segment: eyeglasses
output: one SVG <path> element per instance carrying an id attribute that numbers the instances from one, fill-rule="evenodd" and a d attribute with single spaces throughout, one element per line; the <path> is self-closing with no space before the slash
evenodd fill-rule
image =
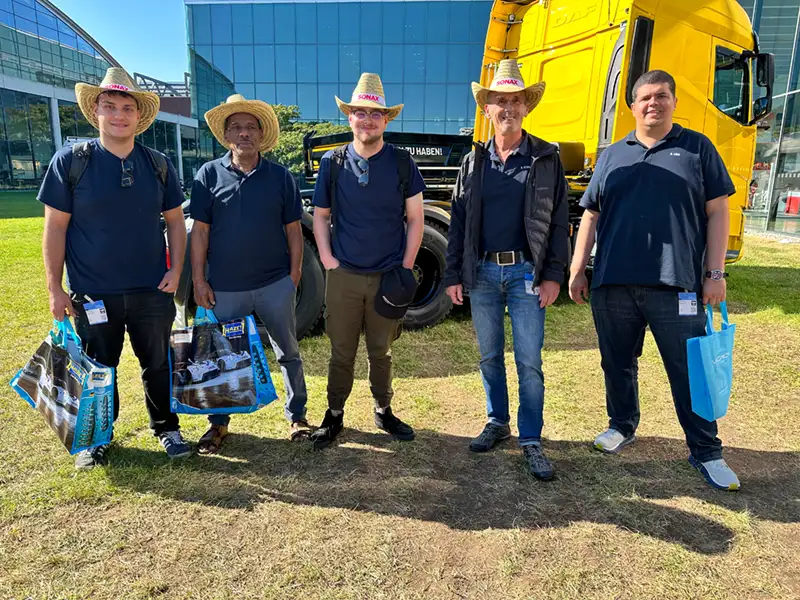
<path id="1" fill-rule="evenodd" d="M 358 160 L 357 164 L 361 172 L 358 178 L 358 182 L 360 186 L 365 187 L 369 184 L 369 161 L 362 158 Z"/>
<path id="2" fill-rule="evenodd" d="M 132 162 L 129 162 L 126 167 L 126 161 L 121 159 L 122 172 L 121 183 L 121 187 L 124 188 L 132 187 L 134 183 L 133 173 L 134 165 Z"/>
<path id="3" fill-rule="evenodd" d="M 386 113 L 382 111 L 375 111 L 369 112 L 362 110 L 358 110 L 351 113 L 359 120 L 363 120 L 369 117 L 373 120 L 379 120 L 383 118 Z"/>

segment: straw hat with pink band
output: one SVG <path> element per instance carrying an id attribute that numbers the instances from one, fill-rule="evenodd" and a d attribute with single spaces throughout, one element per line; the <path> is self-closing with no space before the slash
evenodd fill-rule
<path id="1" fill-rule="evenodd" d="M 160 99 L 157 94 L 142 90 L 133 80 L 123 68 L 117 67 L 111 67 L 107 71 L 105 76 L 99 86 L 92 85 L 85 83 L 76 83 L 75 88 L 76 99 L 81 111 L 86 119 L 96 129 L 100 129 L 95 109 L 99 95 L 105 92 L 117 91 L 127 93 L 136 100 L 140 114 L 140 119 L 134 134 L 139 135 L 148 129 L 156 118 L 160 105 Z"/>
<path id="2" fill-rule="evenodd" d="M 472 82 L 472 91 L 476 101 L 481 110 L 488 102 L 489 92 L 495 92 L 504 93 L 525 92 L 527 111 L 532 111 L 540 102 L 545 90 L 545 82 L 536 83 L 526 87 L 516 59 L 506 59 L 500 61 L 491 84 L 488 88 L 483 86 L 476 82 Z"/>
<path id="3" fill-rule="evenodd" d="M 386 115 L 389 121 L 397 117 L 401 111 L 404 105 L 400 104 L 387 107 L 384 90 L 379 75 L 371 73 L 363 73 L 360 78 L 352 95 L 351 100 L 348 104 L 335 96 L 336 102 L 339 108 L 345 115 L 349 115 L 353 111 L 361 109 L 379 109 L 386 112 Z"/>

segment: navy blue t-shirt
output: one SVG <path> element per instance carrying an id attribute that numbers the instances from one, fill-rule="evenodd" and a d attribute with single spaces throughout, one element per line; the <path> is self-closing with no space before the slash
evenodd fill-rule
<path id="1" fill-rule="evenodd" d="M 205 163 L 198 172 L 193 185 L 190 209 L 192 218 L 211 225 L 208 254 L 209 282 L 213 289 L 230 292 L 254 290 L 275 282 L 290 274 L 290 262 L 285 225 L 298 221 L 303 213 L 299 191 L 292 175 L 285 167 L 262 158 L 254 170 L 245 175 L 231 164 L 231 152 L 221 158 Z"/>
<path id="2" fill-rule="evenodd" d="M 160 220 L 161 213 L 179 207 L 184 199 L 177 173 L 169 160 L 166 190 L 162 184 L 145 149 L 138 144 L 124 162 L 132 175 L 133 185 L 122 188 L 123 161 L 102 146 L 98 138 L 91 141 L 91 154 L 86 169 L 74 191 L 69 190 L 68 176 L 73 155 L 71 147 L 62 148 L 53 157 L 38 194 L 38 201 L 59 211 L 71 214 L 66 236 L 66 264 L 69 287 L 72 291 L 85 294 L 117 294 L 156 291 L 166 271 L 166 246 Z"/>
<path id="3" fill-rule="evenodd" d="M 528 247 L 526 232 L 524 207 L 526 186 L 531 167 L 530 140 L 526 133 L 518 148 L 511 152 L 503 164 L 495 149 L 494 138 L 489 142 L 487 158 L 483 167 L 482 200 L 481 252 L 498 252 L 524 250 Z"/>
<path id="4" fill-rule="evenodd" d="M 592 286 L 613 285 L 665 285 L 697 291 L 702 287 L 707 230 L 706 202 L 719 197 L 733 194 L 735 189 L 721 157 L 707 136 L 675 124 L 668 135 L 649 149 L 637 140 L 634 132 L 606 149 L 601 156 L 589 185 L 580 202 L 581 207 L 600 213 L 597 229 L 597 245 Z"/>
<path id="5" fill-rule="evenodd" d="M 360 159 L 351 143 L 347 148 L 346 160 L 337 180 L 336 205 L 333 209 L 332 253 L 344 268 L 360 272 L 384 272 L 402 264 L 406 241 L 405 222 L 405 199 L 399 188 L 399 177 L 394 147 L 388 143 L 375 155 L 369 158 L 369 180 L 366 186 L 359 185 L 358 179 L 362 172 L 357 163 Z M 313 198 L 314 206 L 322 208 L 330 208 L 330 164 L 333 151 L 328 151 L 321 160 Z M 409 199 L 426 189 L 421 174 L 412 160 L 408 194 Z"/>

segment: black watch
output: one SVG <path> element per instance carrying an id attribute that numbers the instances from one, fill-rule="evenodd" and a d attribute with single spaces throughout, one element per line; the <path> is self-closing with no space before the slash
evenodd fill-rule
<path id="1" fill-rule="evenodd" d="M 714 281 L 718 281 L 728 277 L 728 273 L 721 270 L 711 270 L 705 272 L 705 277 L 710 279 Z"/>

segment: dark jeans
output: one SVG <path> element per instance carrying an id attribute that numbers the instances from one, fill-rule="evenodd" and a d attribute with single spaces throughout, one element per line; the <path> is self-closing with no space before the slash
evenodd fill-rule
<path id="1" fill-rule="evenodd" d="M 721 442 L 717 437 L 717 424 L 701 418 L 692 411 L 689 383 L 686 342 L 689 338 L 705 335 L 705 316 L 702 303 L 702 294 L 698 293 L 698 315 L 678 316 L 678 293 L 684 290 L 637 286 L 602 286 L 592 291 L 591 302 L 605 377 L 607 412 L 609 416 L 609 426 L 627 436 L 635 432 L 640 418 L 638 387 L 638 359 L 641 355 L 646 326 L 650 327 L 663 361 L 668 377 L 678 418 L 686 437 L 687 444 L 693 457 L 701 462 L 721 458 Z"/>
<path id="2" fill-rule="evenodd" d="M 328 378 L 328 405 L 331 410 L 342 410 L 352 389 L 354 378 L 354 364 L 362 330 L 365 334 L 368 357 L 370 387 L 377 407 L 388 407 L 393 396 L 391 344 L 397 337 L 402 323 L 398 320 L 387 319 L 375 311 L 375 299 L 380 286 L 381 274 L 364 274 L 345 270 L 341 267 L 327 272 L 326 293 L 326 330 L 331 342 L 331 355 Z"/>
<path id="3" fill-rule="evenodd" d="M 156 435 L 179 429 L 178 416 L 170 411 L 172 379 L 169 341 L 171 328 L 175 315 L 175 307 L 172 294 L 157 291 L 151 292 L 117 295 L 91 295 L 91 301 L 103 300 L 107 312 L 108 322 L 100 324 L 90 325 L 85 313 L 83 304 L 90 301 L 84 294 L 72 293 L 73 306 L 77 313 L 75 320 L 76 330 L 81 339 L 87 355 L 108 367 L 117 368 L 123 347 L 125 332 L 127 330 L 133 350 L 140 364 L 146 404 L 150 419 L 150 426 Z M 115 377 L 114 402 L 114 420 L 119 416 L 119 394 Z"/>

